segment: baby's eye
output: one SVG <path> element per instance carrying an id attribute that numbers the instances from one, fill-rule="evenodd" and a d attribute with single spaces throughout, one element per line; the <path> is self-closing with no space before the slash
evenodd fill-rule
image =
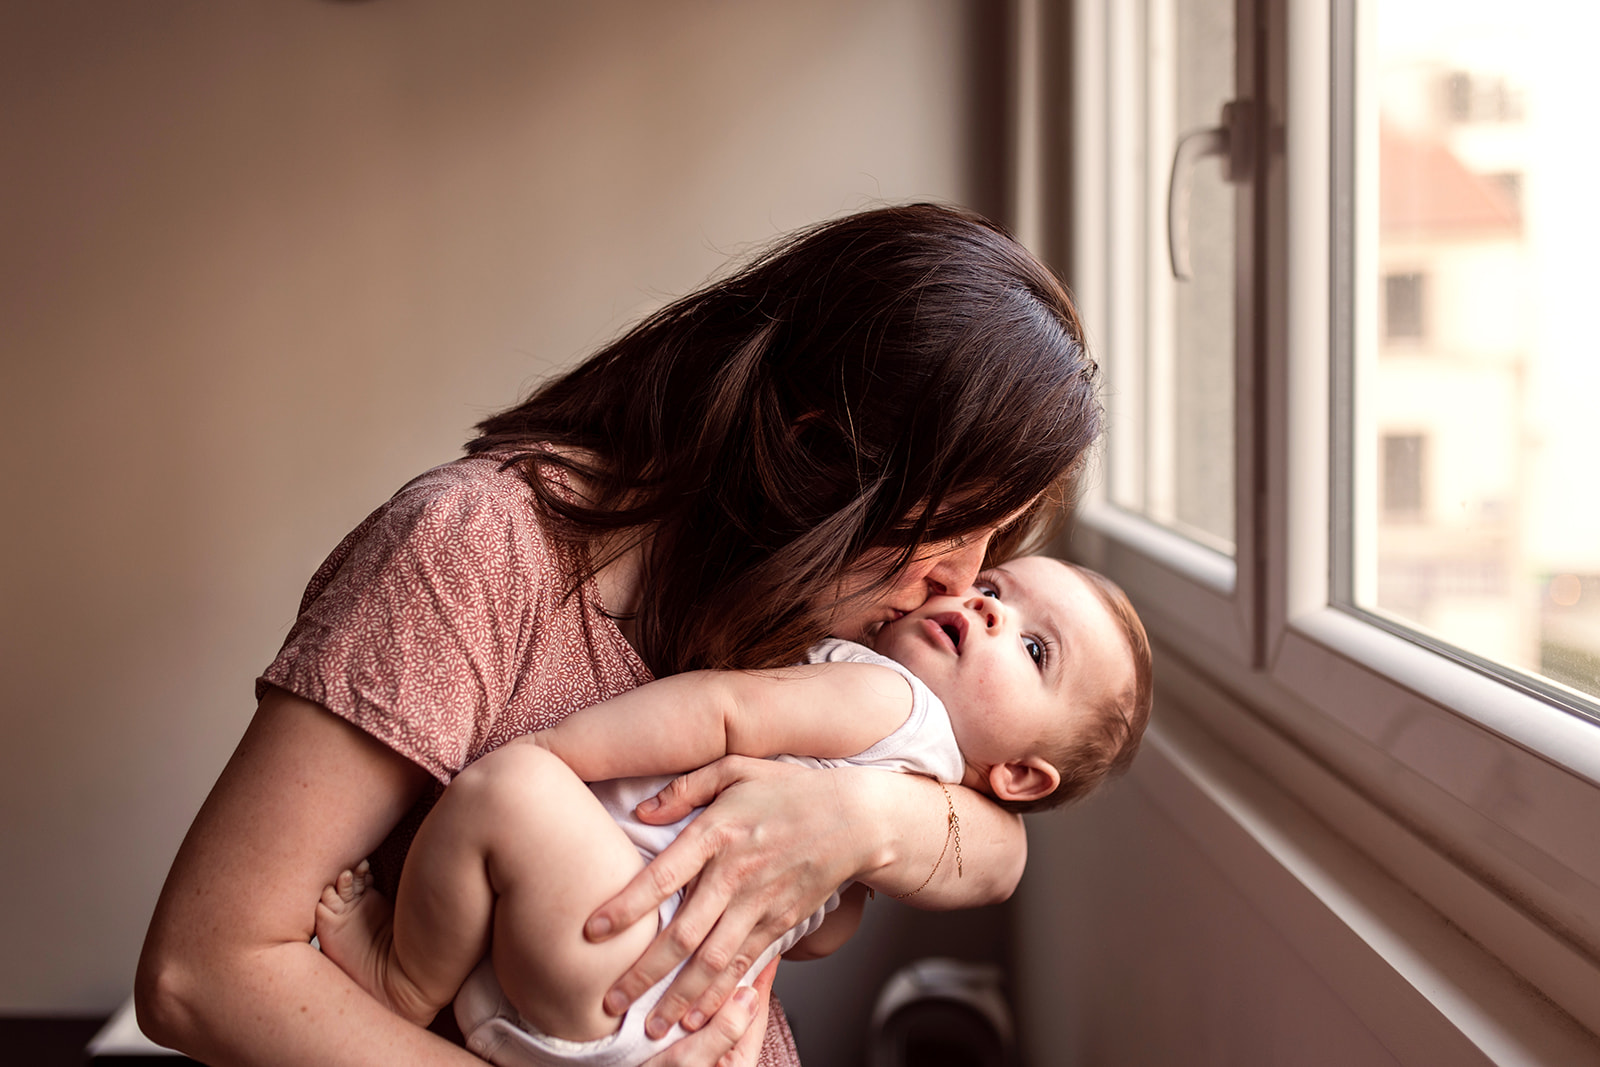
<path id="1" fill-rule="evenodd" d="M 997 600 L 1001 599 L 1000 591 L 997 585 L 990 581 L 981 579 L 974 583 L 974 587 L 984 596 Z"/>
<path id="2" fill-rule="evenodd" d="M 1039 640 L 1029 636 L 1023 636 L 1023 641 L 1025 649 L 1036 666 L 1043 666 L 1046 652 L 1045 647 Z"/>

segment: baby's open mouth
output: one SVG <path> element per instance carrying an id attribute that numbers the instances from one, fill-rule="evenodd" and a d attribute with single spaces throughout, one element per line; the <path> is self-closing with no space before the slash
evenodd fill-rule
<path id="1" fill-rule="evenodd" d="M 946 612 L 930 617 L 927 621 L 937 628 L 948 641 L 953 651 L 959 656 L 968 629 L 966 618 L 959 612 Z"/>

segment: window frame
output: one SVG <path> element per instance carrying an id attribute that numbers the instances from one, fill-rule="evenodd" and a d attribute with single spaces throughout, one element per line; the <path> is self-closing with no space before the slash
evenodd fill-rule
<path id="1" fill-rule="evenodd" d="M 1199 688 L 1226 694 L 1206 701 L 1206 727 L 1362 848 L 1378 837 L 1325 792 L 1344 791 L 1417 843 L 1377 856 L 1383 867 L 1591 1030 L 1600 1034 L 1600 856 L 1600 733 L 1583 698 L 1563 700 L 1562 688 L 1519 679 L 1351 606 L 1352 569 L 1341 549 L 1357 501 L 1351 489 L 1354 465 L 1374 460 L 1375 436 L 1356 433 L 1350 379 L 1354 332 L 1377 327 L 1378 298 L 1355 292 L 1354 278 L 1375 276 L 1375 242 L 1356 233 L 1355 203 L 1375 203 L 1377 166 L 1352 159 L 1363 122 L 1375 125 L 1375 105 L 1356 73 L 1366 0 L 1240 0 L 1240 67 L 1252 69 L 1259 151 L 1251 197 L 1258 229 L 1243 242 L 1263 270 L 1246 276 L 1254 315 L 1237 365 L 1236 556 L 1233 562 L 1106 502 L 1104 486 L 1090 486 L 1069 545 L 1072 554 L 1122 583 L 1145 618 L 1158 654 L 1158 696 L 1193 705 Z M 1104 361 L 1122 354 L 1129 331 L 1111 296 L 1127 278 L 1103 267 L 1117 241 L 1107 200 L 1121 184 L 1109 168 L 1108 127 L 1131 119 L 1115 99 L 1117 48 L 1093 46 L 1115 30 L 1117 0 L 1080 0 L 1074 7 L 1072 108 L 1075 147 L 1073 218 L 1109 220 L 1071 234 L 1070 259 L 1087 321 L 1108 323 L 1095 347 Z M 1314 784 L 1288 768 L 1307 761 L 1323 769 L 1333 784 Z M 1529 928 L 1541 932 L 1540 951 L 1526 949 Z"/>
<path id="2" fill-rule="evenodd" d="M 1259 476 L 1254 421 L 1237 417 L 1254 409 L 1258 337 L 1254 294 L 1248 287 L 1235 305 L 1234 553 L 1231 557 L 1109 502 L 1104 468 L 1090 480 L 1090 492 L 1077 513 L 1072 552 L 1107 573 L 1116 573 L 1128 594 L 1150 610 L 1198 622 L 1232 655 L 1255 664 L 1260 661 L 1258 536 L 1255 518 Z M 1076 291 L 1087 321 L 1106 323 L 1104 335 L 1091 338 L 1095 352 L 1145 350 L 1144 277 L 1166 268 L 1165 198 L 1142 200 L 1109 173 L 1086 173 L 1081 142 L 1074 150 L 1080 164 L 1074 178 L 1074 218 L 1101 219 L 1103 224 L 1075 230 L 1071 259 L 1105 263 L 1104 279 L 1084 276 Z M 1076 101 L 1099 100 L 1102 106 L 1078 109 L 1072 129 L 1104 146 L 1107 159 L 1142 160 L 1142 176 L 1151 189 L 1165 189 L 1167 160 L 1145 150 L 1145 85 L 1127 68 L 1144 51 L 1138 4 L 1109 4 L 1103 9 L 1093 3 L 1076 5 L 1073 40 L 1104 38 L 1105 49 L 1079 49 L 1072 92 Z M 1236 278 L 1253 278 L 1257 183 L 1245 180 L 1236 186 L 1235 213 L 1239 229 L 1234 250 Z M 1110 371 L 1109 407 L 1142 404 L 1145 383 L 1141 365 L 1126 362 Z M 1235 100 L 1250 97 L 1256 75 L 1249 49 L 1239 48 L 1235 65 Z M 1236 24 L 1247 24 L 1253 0 L 1234 0 Z M 1116 79 L 1115 92 L 1104 91 Z"/>

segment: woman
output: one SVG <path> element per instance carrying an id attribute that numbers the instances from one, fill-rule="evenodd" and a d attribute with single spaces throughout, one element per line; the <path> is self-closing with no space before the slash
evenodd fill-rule
<path id="1" fill-rule="evenodd" d="M 420 815 L 455 772 L 504 741 L 655 676 L 700 667 L 765 667 L 794 662 L 822 635 L 857 637 L 938 593 L 967 588 L 985 557 L 1009 554 L 1067 482 L 1100 427 L 1093 375 L 1072 305 L 1054 276 L 994 226 L 957 210 L 919 205 L 864 212 L 791 237 L 736 274 L 668 306 L 524 403 L 485 421 L 466 458 L 419 477 L 351 534 L 313 579 L 284 649 L 258 685 L 261 707 L 179 851 L 151 924 L 135 989 L 145 1032 L 208 1062 L 470 1063 L 463 1051 L 385 1012 L 307 943 L 320 889 L 365 854 L 393 870 Z M 965 878 L 934 870 L 945 843 L 946 802 L 935 786 L 906 776 L 827 772 L 730 759 L 675 783 L 659 817 L 714 799 L 708 811 L 587 925 L 595 940 L 652 912 L 666 893 L 698 879 L 678 915 L 607 999 L 618 1011 L 686 956 L 693 956 L 651 1018 L 700 1030 L 657 1058 L 663 1067 L 718 1062 L 797 1063 L 780 1010 L 731 989 L 745 962 L 848 878 L 945 908 L 1004 899 L 1020 876 L 1026 848 L 1019 822 L 975 794 L 961 794 Z"/>

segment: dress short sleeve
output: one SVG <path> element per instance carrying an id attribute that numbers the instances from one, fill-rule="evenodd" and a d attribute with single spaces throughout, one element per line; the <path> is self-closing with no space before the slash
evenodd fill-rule
<path id="1" fill-rule="evenodd" d="M 571 712 L 647 681 L 652 676 L 605 613 L 592 583 L 578 584 L 575 551 L 548 536 L 536 513 L 530 488 L 497 457 L 474 457 L 434 469 L 406 486 L 344 539 L 313 577 L 283 648 L 258 681 L 258 695 L 270 683 L 322 705 L 421 766 L 443 784 L 477 757 L 518 735 L 555 723 Z"/>

